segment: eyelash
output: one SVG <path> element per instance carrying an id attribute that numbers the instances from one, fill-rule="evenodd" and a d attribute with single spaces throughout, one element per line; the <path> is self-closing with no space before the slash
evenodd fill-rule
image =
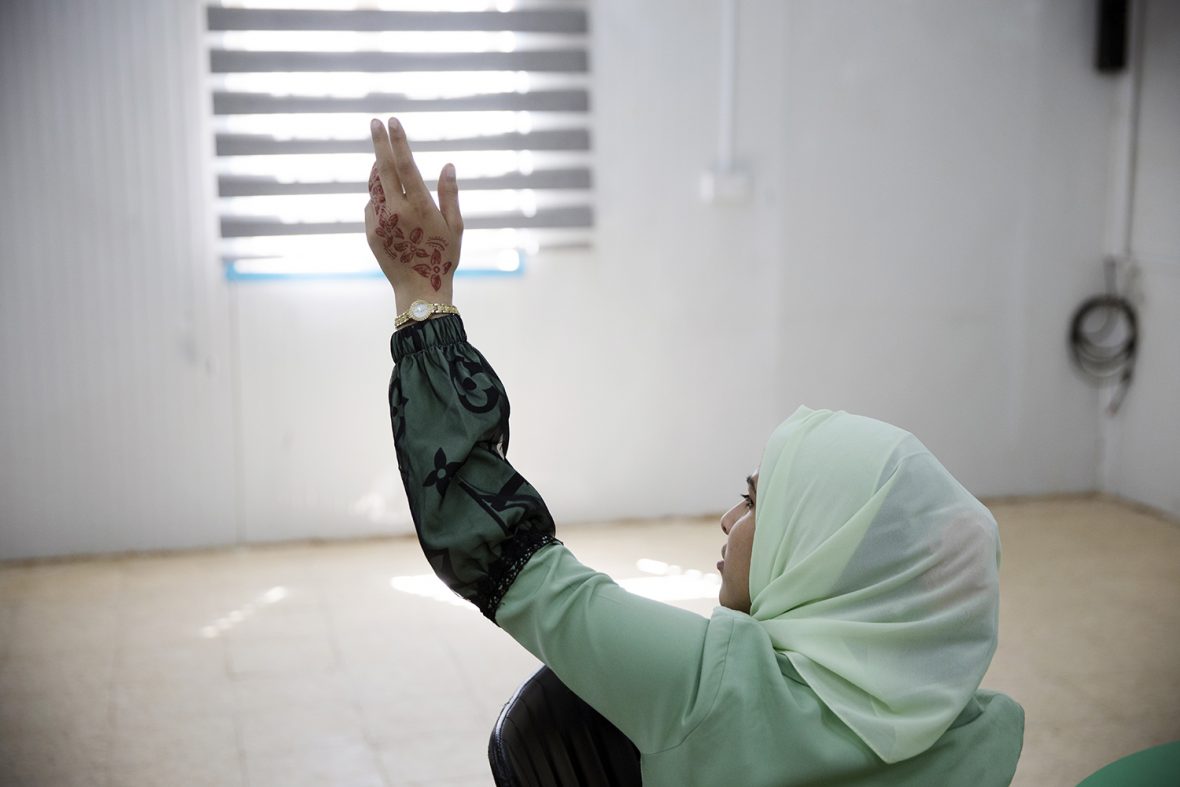
<path id="1" fill-rule="evenodd" d="M 748 508 L 754 508 L 754 502 L 752 498 L 749 494 L 742 494 L 741 497 L 746 503 Z"/>

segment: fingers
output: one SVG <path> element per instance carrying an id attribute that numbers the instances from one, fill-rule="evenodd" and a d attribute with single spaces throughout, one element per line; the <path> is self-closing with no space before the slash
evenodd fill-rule
<path id="1" fill-rule="evenodd" d="M 463 224 L 458 201 L 458 188 L 453 164 L 448 163 L 443 168 L 438 181 L 439 208 L 447 224 L 456 234 L 461 235 L 463 230 Z"/>
<path id="2" fill-rule="evenodd" d="M 371 133 L 376 161 L 371 172 L 369 187 L 371 198 L 376 202 L 384 203 L 387 196 L 400 197 L 404 191 L 398 175 L 392 149 L 384 125 L 377 118 L 371 121 Z"/>
<path id="3" fill-rule="evenodd" d="M 430 200 L 430 194 L 413 159 L 413 155 L 401 124 L 394 118 L 389 118 L 389 133 L 396 172 L 405 191 L 406 197 L 413 201 Z"/>

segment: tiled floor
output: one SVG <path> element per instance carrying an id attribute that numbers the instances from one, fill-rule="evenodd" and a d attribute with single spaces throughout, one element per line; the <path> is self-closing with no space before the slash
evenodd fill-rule
<path id="1" fill-rule="evenodd" d="M 431 577 L 413 539 L 0 566 L 0 785 L 218 785 L 490 785 L 485 756 L 488 733 L 502 702 L 537 663 L 474 611 L 451 603 Z M 1000 648 L 984 685 L 1012 693 L 1027 711 L 1026 743 L 1016 785 L 1071 785 L 1110 760 L 1180 736 L 1180 526 L 1106 500 L 1076 499 L 993 505 L 1004 541 L 1002 631 Z M 707 615 L 715 602 L 716 578 L 708 573 L 723 540 L 712 519 L 567 528 L 560 534 L 584 562 Z"/>

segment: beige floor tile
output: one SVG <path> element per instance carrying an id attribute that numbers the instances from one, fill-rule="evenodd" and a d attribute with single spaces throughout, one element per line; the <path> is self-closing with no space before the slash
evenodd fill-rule
<path id="1" fill-rule="evenodd" d="M 237 715 L 242 748 L 246 753 L 267 754 L 309 748 L 326 748 L 333 745 L 350 746 L 356 742 L 365 740 L 361 714 L 351 702 L 337 701 L 325 701 L 320 703 L 269 710 L 243 711 Z"/>
<path id="2" fill-rule="evenodd" d="M 109 700 L 104 696 L 98 696 L 93 699 L 73 698 L 56 694 L 45 694 L 30 698 L 0 698 L 0 736 L 5 732 L 52 737 L 57 734 L 87 733 L 92 730 L 108 728 L 111 722 L 112 712 Z"/>
<path id="3" fill-rule="evenodd" d="M 336 671 L 339 667 L 339 659 L 332 642 L 326 637 L 274 637 L 266 639 L 232 640 L 227 641 L 230 674 L 236 679 L 257 675 L 291 675 L 314 674 Z"/>
<path id="4" fill-rule="evenodd" d="M 114 678 L 116 682 L 164 682 L 184 680 L 203 684 L 211 681 L 224 680 L 228 675 L 226 646 L 223 641 L 216 639 L 198 639 L 190 642 L 171 643 L 124 645 L 116 659 Z"/>
<path id="5" fill-rule="evenodd" d="M 218 616 L 190 614 L 190 615 L 162 613 L 154 616 L 139 615 L 135 617 L 124 617 L 121 621 L 117 642 L 119 651 L 137 651 L 199 646 L 212 638 L 205 630 Z"/>
<path id="6" fill-rule="evenodd" d="M 235 679 L 232 684 L 236 709 L 241 712 L 280 710 L 327 703 L 351 703 L 354 698 L 352 686 L 344 672 L 326 672 L 317 674 L 276 675 L 256 674 Z"/>
<path id="7" fill-rule="evenodd" d="M 223 626 L 230 623 L 230 617 L 246 603 L 239 597 L 225 599 L 175 592 L 165 595 L 124 600 L 120 607 L 120 643 L 130 647 L 142 644 L 153 646 L 157 643 L 183 644 L 218 636 L 223 633 Z"/>
<path id="8" fill-rule="evenodd" d="M 382 675 L 405 683 L 408 694 L 417 694 L 416 685 L 445 682 L 447 678 L 454 675 L 459 666 L 448 643 L 437 632 L 405 628 L 389 628 L 370 632 L 336 636 L 336 645 L 344 666 L 351 674 Z"/>
<path id="9" fill-rule="evenodd" d="M 9 774 L 12 781 L 0 780 L 0 784 L 55 784 L 59 781 L 83 784 L 103 781 L 110 761 L 113 738 L 109 725 L 85 727 L 70 725 L 48 731 L 21 727 L 3 730 L 0 736 L 0 774 Z"/>
<path id="10" fill-rule="evenodd" d="M 129 559 L 124 563 L 122 594 L 124 598 L 146 598 L 195 593 L 208 598 L 231 598 L 247 594 L 253 588 L 243 575 L 240 566 L 230 553 L 210 553 L 201 555 L 178 554 L 173 556 Z"/>
<path id="11" fill-rule="evenodd" d="M 1167 716 L 1145 715 L 1137 719 L 1114 723 L 1108 720 L 1071 720 L 1067 722 L 1033 725 L 1026 730 L 1025 751 L 1014 781 L 1018 785 L 1074 785 L 1107 764 L 1137 751 L 1180 738 L 1180 713 L 1173 713 Z"/>
<path id="12" fill-rule="evenodd" d="M 398 664 L 406 671 L 428 670 L 442 667 L 453 666 L 450 649 L 435 630 L 391 626 L 336 635 L 335 641 L 345 667 L 363 667 L 382 664 Z"/>
<path id="13" fill-rule="evenodd" d="M 8 600 L 0 599 L 0 658 L 7 653 L 11 644 L 12 630 L 16 616 L 16 611 L 20 602 L 16 600 Z"/>
<path id="14" fill-rule="evenodd" d="M 394 664 L 349 669 L 344 675 L 350 684 L 350 690 L 354 701 L 358 703 L 396 703 L 416 701 L 433 701 L 445 703 L 456 697 L 466 697 L 471 695 L 470 689 L 454 670 L 441 669 L 429 674 L 407 672 Z"/>
<path id="15" fill-rule="evenodd" d="M 140 680 L 133 680 L 117 683 L 112 687 L 112 711 L 116 723 L 131 726 L 165 723 L 174 717 L 222 715 L 228 717 L 235 708 L 233 686 L 228 678 L 188 678 L 181 673 L 171 676 Z"/>
<path id="16" fill-rule="evenodd" d="M 385 771 L 394 785 L 421 782 L 431 783 L 449 780 L 465 780 L 485 778 L 491 775 L 487 757 L 487 745 L 491 728 L 479 727 L 455 727 L 443 734 L 407 735 L 395 745 L 380 747 L 378 753 Z"/>
<path id="17" fill-rule="evenodd" d="M 423 575 L 430 572 L 428 565 L 417 566 L 411 571 L 401 570 L 391 565 L 372 565 L 365 563 L 350 567 L 343 564 L 334 567 L 330 570 L 321 569 L 312 572 L 312 580 L 320 595 L 325 601 L 344 606 L 354 606 L 358 597 L 363 597 L 373 602 L 383 599 L 391 604 L 400 596 L 394 591 L 391 581 L 394 577 Z"/>
<path id="18" fill-rule="evenodd" d="M 0 700 L 41 699 L 48 697 L 60 697 L 70 701 L 77 700 L 96 702 L 106 701 L 110 694 L 115 657 L 112 649 L 103 649 L 98 651 L 35 653 L 11 652 L 0 666 Z"/>
<path id="19" fill-rule="evenodd" d="M 9 625 L 9 638 L 8 649 L 10 653 L 43 656 L 71 655 L 80 652 L 113 652 L 118 628 L 117 602 L 113 601 L 104 602 L 76 601 L 58 599 L 50 600 L 34 597 L 21 603 L 13 612 Z"/>
<path id="20" fill-rule="evenodd" d="M 366 595 L 354 595 L 334 596 L 326 593 L 324 597 L 328 615 L 333 631 L 340 635 L 358 634 L 369 635 L 373 633 L 404 630 L 412 634 L 434 630 L 455 620 L 460 620 L 468 623 L 482 619 L 477 611 L 393 589 L 389 581 L 396 577 L 411 577 L 416 581 L 425 574 L 411 575 L 391 575 L 377 588 Z"/>
<path id="21" fill-rule="evenodd" d="M 22 760 L 8 763 L 0 761 L 0 783 L 8 787 L 41 787 L 48 785 L 56 787 L 123 787 L 111 782 L 108 769 L 104 767 L 92 767 L 82 763 L 70 761 L 60 761 L 48 763 L 31 760 Z"/>
<path id="22" fill-rule="evenodd" d="M 439 734 L 449 731 L 460 719 L 465 726 L 478 726 L 484 723 L 489 734 L 497 717 L 479 704 L 474 697 L 467 695 L 457 695 L 440 700 L 428 697 L 380 703 L 364 702 L 359 705 L 366 736 L 375 747 L 382 748 L 396 748 L 406 735 Z"/>
<path id="23" fill-rule="evenodd" d="M 249 550 L 243 550 L 235 554 L 236 563 L 243 575 L 254 580 L 269 582 L 276 580 L 306 579 L 309 575 L 316 551 L 314 546 L 305 542 L 297 543 L 261 545 Z"/>
<path id="24" fill-rule="evenodd" d="M 24 567 L 20 595 L 24 599 L 37 599 L 43 601 L 67 601 L 88 604 L 98 604 L 116 600 L 121 593 L 123 571 L 116 561 L 100 559 L 41 564 Z M 5 593 L 0 582 L 0 598 Z"/>
<path id="25" fill-rule="evenodd" d="M 456 654 L 456 660 L 459 664 L 459 676 L 481 708 L 493 718 L 521 684 L 537 671 L 541 665 L 538 659 L 501 631 L 488 626 L 480 635 L 471 637 Z M 478 659 L 462 658 L 463 652 L 477 652 L 485 655 Z"/>
<path id="26" fill-rule="evenodd" d="M 1100 711 L 1100 716 L 1115 724 L 1134 720 L 1144 715 L 1159 715 L 1180 711 L 1180 666 L 1152 671 L 1143 670 L 1110 671 L 1070 681 L 1079 696 L 1093 703 Z M 1174 664 L 1180 665 L 1180 658 Z"/>
<path id="27" fill-rule="evenodd" d="M 371 604 L 366 608 L 357 608 L 346 610 L 329 609 L 327 614 L 331 635 L 334 641 L 341 642 L 348 640 L 367 640 L 380 637 L 429 638 L 437 635 L 437 617 L 420 610 L 399 609 L 387 601 Z M 430 602 L 436 607 L 438 603 Z"/>
<path id="28" fill-rule="evenodd" d="M 330 641 L 331 633 L 325 613 L 321 609 L 297 608 L 281 608 L 277 606 L 260 610 L 243 620 L 237 625 L 227 630 L 223 636 L 228 641 L 240 641 L 244 642 L 282 638 L 312 638 Z"/>
<path id="29" fill-rule="evenodd" d="M 0 565 L 0 604 L 16 602 L 29 596 L 29 576 L 36 570 L 33 566 L 12 563 Z"/>
<path id="30" fill-rule="evenodd" d="M 387 782 L 382 772 L 380 762 L 364 740 L 339 741 L 278 752 L 266 752 L 246 751 L 245 756 L 249 787 L 385 787 Z"/>
<path id="31" fill-rule="evenodd" d="M 245 787 L 244 771 L 239 756 L 235 755 L 214 759 L 193 760 L 185 759 L 163 759 L 141 764 L 121 763 L 112 765 L 110 769 L 110 787 Z"/>
<path id="32" fill-rule="evenodd" d="M 120 718 L 116 722 L 112 738 L 111 760 L 112 766 L 129 769 L 143 768 L 168 763 L 181 767 L 198 766 L 207 761 L 236 761 L 239 755 L 236 724 L 232 716 L 211 714 L 193 715 L 174 714 L 166 718 L 157 718 L 150 722 L 144 717 L 133 722 Z"/>

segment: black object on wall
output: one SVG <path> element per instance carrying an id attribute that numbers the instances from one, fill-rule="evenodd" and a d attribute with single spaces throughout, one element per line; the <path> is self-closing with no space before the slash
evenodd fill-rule
<path id="1" fill-rule="evenodd" d="M 1098 15 L 1095 66 L 1098 71 L 1105 73 L 1116 73 L 1121 71 L 1127 66 L 1128 39 L 1130 0 L 1098 0 Z"/>
<path id="2" fill-rule="evenodd" d="M 1108 258 L 1106 262 L 1107 294 L 1091 297 L 1081 304 L 1072 317 L 1069 332 L 1069 344 L 1072 357 L 1077 367 L 1094 382 L 1101 384 L 1116 378 L 1118 386 L 1107 408 L 1108 414 L 1113 416 L 1118 410 L 1132 381 L 1139 338 L 1137 311 L 1127 297 L 1119 295 L 1116 288 L 1117 262 L 1116 258 Z"/>

